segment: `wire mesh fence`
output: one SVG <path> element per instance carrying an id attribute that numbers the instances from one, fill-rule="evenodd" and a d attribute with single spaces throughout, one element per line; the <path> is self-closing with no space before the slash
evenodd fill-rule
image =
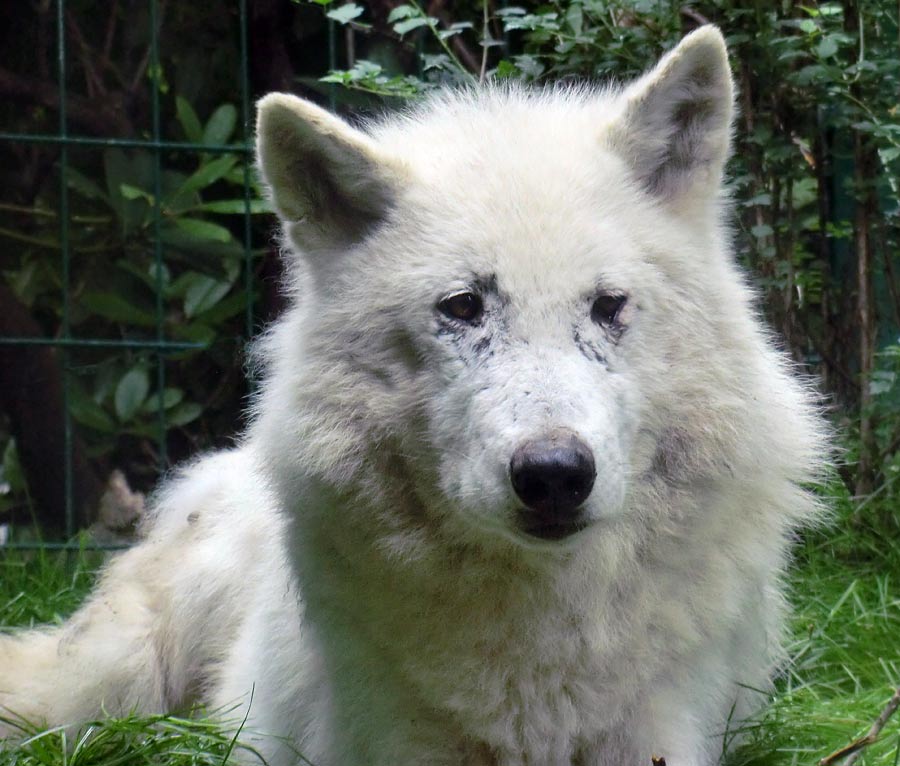
<path id="1" fill-rule="evenodd" d="M 208 334 L 204 337 L 173 336 L 167 303 L 172 227 L 167 203 L 174 198 L 167 186 L 174 176 L 167 166 L 188 155 L 207 158 L 197 171 L 179 176 L 181 190 L 196 191 L 197 184 L 228 174 L 240 194 L 224 203 L 199 203 L 196 208 L 230 213 L 229 226 L 216 229 L 201 215 L 178 220 L 184 230 L 192 228 L 234 243 L 229 256 L 241 271 L 228 281 L 229 310 L 240 335 L 232 340 L 240 347 L 255 331 L 254 227 L 251 216 L 262 209 L 252 175 L 252 122 L 248 51 L 248 0 L 235 1 L 238 66 L 235 76 L 239 96 L 236 137 L 215 140 L 215 130 L 195 134 L 195 140 L 173 140 L 162 133 L 162 100 L 169 89 L 161 59 L 161 0 L 147 0 L 148 36 L 145 68 L 150 108 L 150 126 L 139 136 L 93 136 L 72 128 L 69 116 L 73 26 L 67 0 L 55 0 L 57 130 L 53 132 L 0 131 L 0 143 L 11 147 L 50 146 L 56 151 L 55 210 L 43 211 L 57 222 L 56 251 L 60 296 L 58 325 L 45 334 L 0 334 L 0 349 L 52 349 L 61 370 L 61 394 L 64 515 L 56 541 L 8 538 L 7 548 L 56 548 L 85 547 L 85 542 L 70 542 L 80 525 L 75 499 L 79 467 L 75 465 L 76 427 L 74 412 L 104 424 L 95 402 L 79 405 L 83 398 L 77 392 L 77 366 L 83 354 L 105 352 L 132 355 L 141 361 L 131 387 L 144 394 L 138 404 L 145 417 L 140 433 L 155 443 L 155 472 L 165 471 L 170 462 L 168 433 L 179 389 L 168 386 L 171 360 L 208 349 L 218 340 Z M 149 189 L 122 182 L 109 192 L 123 211 L 140 202 L 144 211 L 145 246 L 151 248 L 150 266 L 141 275 L 153 296 L 152 312 L 141 309 L 139 324 L 121 323 L 127 330 L 104 338 L 90 333 L 90 325 L 73 319 L 84 314 L 72 280 L 78 246 L 73 231 L 72 189 L 86 190 L 88 182 L 73 162 L 95 152 L 122 152 L 103 157 L 108 175 L 112 157 L 127 162 L 129 152 L 138 153 L 149 178 Z M 210 304 L 209 292 L 222 293 L 221 285 L 195 278 L 192 308 Z M 106 294 L 106 315 L 114 318 L 129 310 L 127 297 Z M 123 395 L 115 404 L 126 403 L 120 409 L 128 413 L 136 406 Z M 186 106 L 183 121 L 191 126 L 196 119 Z M 182 418 L 195 414 L 195 410 L 181 410 Z M 57 457 L 48 453 L 47 462 Z"/>
<path id="2" fill-rule="evenodd" d="M 240 359 L 256 327 L 274 314 L 271 229 L 252 171 L 252 95 L 275 89 L 298 90 L 349 110 L 367 109 L 376 97 L 407 97 L 405 73 L 446 77 L 448 35 L 468 28 L 469 79 L 489 60 L 501 72 L 606 77 L 630 72 L 669 45 L 686 20 L 678 4 L 646 12 L 661 24 L 633 24 L 630 10 L 620 24 L 569 13 L 563 21 L 551 13 L 518 18 L 525 10 L 499 2 L 493 25 L 465 22 L 465 8 L 428 20 L 416 4 L 367 4 L 372 25 L 346 21 L 358 6 L 343 2 L 327 21 L 322 0 L 233 0 L 211 5 L 172 0 L 43 0 L 10 6 L 0 37 L 0 356 L 0 541 L 11 547 L 70 546 L 73 535 L 92 521 L 81 509 L 91 465 L 103 463 L 100 484 L 114 468 L 125 467 L 137 490 L 148 491 L 160 473 L 189 453 L 224 443 L 240 426 L 236 413 L 245 394 Z M 727 7 L 713 19 L 734 28 L 734 57 L 757 65 L 742 68 L 748 120 L 739 125 L 733 169 L 739 249 L 796 356 L 819 366 L 842 398 L 855 402 L 858 382 L 852 293 L 840 288 L 853 277 L 853 149 L 835 126 L 861 124 L 852 99 L 822 107 L 823 96 L 789 62 L 818 54 L 817 34 L 841 35 L 839 16 L 819 16 L 813 34 L 772 37 L 791 55 L 773 55 L 766 41 L 785 21 L 728 17 Z M 880 347 L 893 348 L 897 320 L 894 270 L 888 255 L 896 236 L 887 222 L 893 208 L 884 198 L 878 259 L 871 261 Z M 60 486 L 55 528 L 30 523 L 46 485 Z M 30 473 L 10 512 L 8 458 L 11 443 Z M 777 107 L 768 100 L 766 86 L 784 68 L 787 85 Z M 120 52 L 111 41 L 120 36 L 132 68 L 106 66 Z M 892 138 L 878 149 L 888 171 L 898 156 Z M 573 23 L 584 46 L 564 56 Z M 894 372 L 876 371 L 883 401 Z M 102 102 L 99 72 L 117 83 Z M 869 129 L 880 142 L 891 126 L 888 118 Z M 787 132 L 782 115 L 807 116 Z M 120 119 L 132 110 L 138 90 L 141 109 L 134 119 Z M 330 81 L 354 87 L 321 85 L 322 71 L 332 70 Z M 12 195 L 18 173 L 29 193 Z M 22 321 L 13 323 L 11 306 L 19 299 Z M 26 355 L 42 353 L 42 364 L 23 364 Z M 189 89 L 172 77 L 175 69 L 194 84 Z M 31 526 L 42 527 L 47 543 L 34 539 Z M 27 115 L 15 99 L 28 90 Z M 387 62 L 383 73 L 362 55 Z M 53 367 L 59 390 L 45 384 Z M 6 64 L 18 49 L 17 69 Z M 37 429 L 39 417 L 56 426 Z"/>

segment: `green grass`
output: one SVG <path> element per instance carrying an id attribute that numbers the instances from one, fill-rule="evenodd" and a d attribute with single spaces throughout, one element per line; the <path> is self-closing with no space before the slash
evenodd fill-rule
<path id="1" fill-rule="evenodd" d="M 61 621 L 62 617 L 72 613 L 88 592 L 93 582 L 95 572 L 102 561 L 102 554 L 94 552 L 55 552 L 35 551 L 25 552 L 0 550 L 0 629 Z"/>
<path id="2" fill-rule="evenodd" d="M 746 726 L 744 743 L 730 755 L 727 766 L 814 766 L 821 758 L 865 734 L 900 682 L 900 544 L 900 521 L 895 508 L 898 500 L 885 497 L 866 505 L 858 519 L 847 497 L 837 499 L 837 520 L 826 529 L 812 533 L 798 546 L 796 565 L 791 573 L 793 610 L 791 621 L 790 668 L 779 682 L 777 696 L 759 720 Z M 21 746 L 0 751 L 0 766 L 112 766 L 120 764 L 219 764 L 232 763 L 236 743 L 208 718 L 132 717 L 92 723 L 73 734 L 57 730 L 35 733 Z M 89 589 L 97 559 L 86 555 L 0 553 L 0 627 L 54 621 L 71 612 Z M 886 725 L 878 741 L 863 751 L 856 766 L 898 766 L 900 762 L 900 714 Z"/>
<path id="3" fill-rule="evenodd" d="M 790 665 L 780 682 L 777 696 L 759 722 L 750 728 L 748 740 L 729 760 L 729 766 L 783 766 L 814 763 L 867 732 L 900 683 L 900 545 L 900 523 L 892 499 L 867 505 L 858 519 L 846 497 L 837 500 L 837 520 L 827 529 L 811 534 L 798 551 L 797 561 L 791 576 L 794 611 L 791 620 Z M 888 722 L 877 742 L 864 750 L 856 766 L 896 766 L 900 761 L 900 716 Z"/>
<path id="4" fill-rule="evenodd" d="M 0 763 L 4 766 L 133 766 L 164 764 L 168 766 L 221 766 L 233 762 L 232 754 L 244 749 L 233 735 L 227 733 L 213 720 L 202 718 L 184 718 L 172 715 L 160 716 L 131 716 L 88 723 L 74 733 L 59 729 L 36 731 L 25 726 L 28 736 L 19 746 L 0 751 Z"/>

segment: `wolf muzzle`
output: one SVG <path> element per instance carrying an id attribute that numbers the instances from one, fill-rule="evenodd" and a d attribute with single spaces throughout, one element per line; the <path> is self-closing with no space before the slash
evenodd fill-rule
<path id="1" fill-rule="evenodd" d="M 549 540 L 562 539 L 586 527 L 589 522 L 580 508 L 592 491 L 596 475 L 595 462 L 590 448 L 574 434 L 568 431 L 555 431 L 550 435 L 521 444 L 513 454 L 510 464 L 510 478 L 514 490 L 525 507 L 519 510 L 517 521 L 522 530 L 532 536 Z"/>

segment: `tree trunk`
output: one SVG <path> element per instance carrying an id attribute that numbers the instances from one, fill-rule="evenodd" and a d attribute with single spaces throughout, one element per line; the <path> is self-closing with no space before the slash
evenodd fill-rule
<path id="1" fill-rule="evenodd" d="M 854 239 L 856 260 L 857 294 L 856 308 L 857 336 L 859 347 L 859 424 L 860 440 L 855 492 L 857 496 L 867 495 L 873 490 L 877 455 L 870 386 L 871 375 L 874 368 L 875 344 L 875 310 L 872 288 L 872 277 L 874 262 L 872 223 L 879 209 L 875 188 L 878 157 L 871 143 L 860 130 L 854 130 L 853 137 L 855 209 L 854 222 Z M 862 45 L 862 35 L 860 11 L 857 0 L 846 0 L 844 4 L 845 30 Z M 857 101 L 865 100 L 859 82 L 851 85 L 851 93 Z"/>
<path id="2" fill-rule="evenodd" d="M 66 499 L 63 382 L 57 352 L 49 346 L 0 345 L 0 410 L 7 415 L 17 446 L 19 459 L 34 506 L 34 520 L 28 508 L 9 519 L 18 523 L 37 522 L 45 534 L 56 536 L 66 530 Z M 102 484 L 85 455 L 83 445 L 75 434 L 71 446 L 72 483 L 71 492 L 76 527 L 87 527 L 95 518 Z M 37 337 L 43 333 L 27 309 L 9 288 L 0 283 L 0 337 Z"/>
<path id="3" fill-rule="evenodd" d="M 855 490 L 857 496 L 869 494 L 874 488 L 874 479 L 877 460 L 877 446 L 875 437 L 870 386 L 871 375 L 874 369 L 875 345 L 875 309 L 872 291 L 872 277 L 874 257 L 871 226 L 878 209 L 877 199 L 874 190 L 874 173 L 877 166 L 877 158 L 862 134 L 856 132 L 854 136 L 854 177 L 857 196 L 854 224 L 854 236 L 857 265 L 857 300 L 856 313 L 859 348 L 859 363 L 860 445 Z"/>

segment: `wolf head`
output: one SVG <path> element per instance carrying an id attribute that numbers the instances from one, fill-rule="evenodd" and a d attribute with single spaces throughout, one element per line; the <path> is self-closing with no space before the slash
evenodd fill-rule
<path id="1" fill-rule="evenodd" d="M 269 339 L 270 371 L 258 418 L 279 475 L 313 476 L 335 487 L 392 498 L 409 524 L 432 525 L 455 537 L 537 546 L 573 544 L 609 519 L 663 513 L 677 494 L 721 481 L 804 479 L 817 443 L 802 398 L 759 332 L 720 229 L 722 170 L 729 151 L 733 93 L 724 40 L 717 29 L 706 26 L 687 37 L 644 76 L 623 90 L 487 88 L 479 92 L 450 92 L 361 130 L 296 97 L 274 93 L 259 102 L 259 165 L 281 221 L 298 293 L 296 306 Z"/>

